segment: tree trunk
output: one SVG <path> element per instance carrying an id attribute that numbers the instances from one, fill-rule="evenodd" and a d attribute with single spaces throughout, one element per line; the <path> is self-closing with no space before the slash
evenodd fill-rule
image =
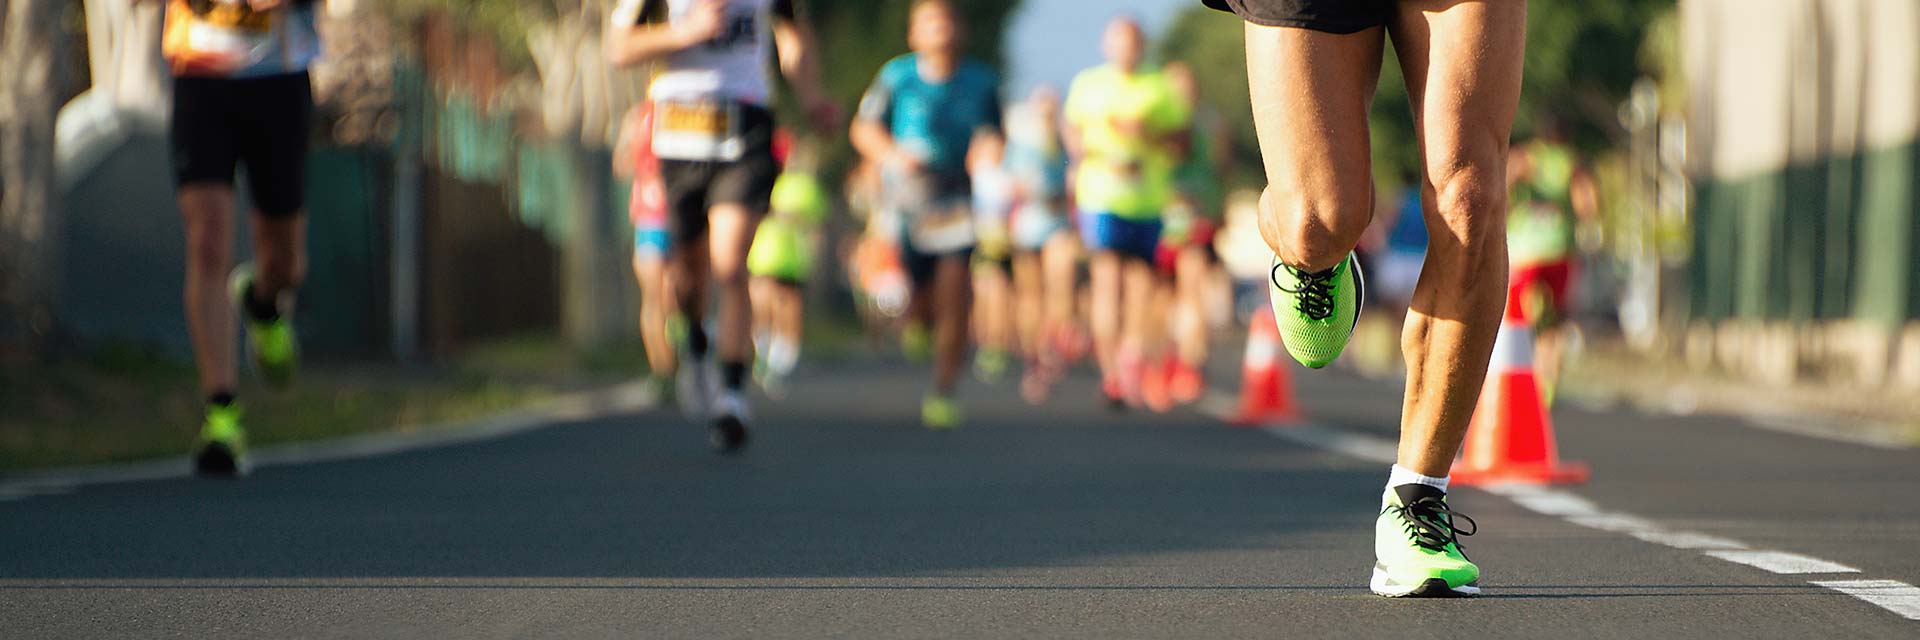
<path id="1" fill-rule="evenodd" d="M 63 0 L 6 0 L 0 36 L 0 94 L 0 352 L 17 355 L 46 348 L 53 325 L 57 248 L 57 199 L 54 170 L 54 128 L 61 86 L 65 79 L 57 76 L 59 55 L 64 35 L 59 23 Z"/>

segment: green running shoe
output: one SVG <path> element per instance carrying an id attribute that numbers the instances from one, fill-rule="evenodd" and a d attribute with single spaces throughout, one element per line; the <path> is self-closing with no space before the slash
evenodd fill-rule
<path id="1" fill-rule="evenodd" d="M 246 457 L 246 435 L 240 423 L 241 410 L 237 404 L 211 405 L 207 408 L 205 421 L 192 457 L 198 475 L 214 477 L 236 477 L 246 475 L 250 466 Z"/>
<path id="2" fill-rule="evenodd" d="M 1351 256 L 1331 269 L 1316 273 L 1308 273 L 1283 264 L 1275 257 L 1271 267 L 1270 298 L 1282 340 L 1290 354 L 1301 364 L 1314 369 L 1324 368 L 1337 359 L 1351 338 L 1359 316 L 1364 293 L 1364 278 L 1357 258 Z"/>
<path id="3" fill-rule="evenodd" d="M 248 351 L 251 361 L 268 385 L 276 389 L 284 389 L 290 386 L 299 362 L 299 345 L 286 304 L 276 301 L 281 313 L 277 319 L 263 322 L 256 320 L 247 310 L 247 302 L 251 294 L 254 275 L 250 265 L 239 265 L 230 276 L 230 286 L 235 305 L 239 310 L 246 328 Z"/>
<path id="4" fill-rule="evenodd" d="M 974 373 L 977 379 L 984 383 L 994 384 L 1004 379 L 1011 366 L 1011 360 L 1007 352 L 997 349 L 980 349 L 976 356 L 974 366 Z"/>
<path id="5" fill-rule="evenodd" d="M 1471 518 L 1453 511 L 1446 504 L 1444 491 L 1423 485 L 1402 485 L 1393 489 L 1391 501 L 1380 513 L 1376 522 L 1376 563 L 1369 586 L 1375 594 L 1390 597 L 1471 597 L 1479 594 L 1479 570 L 1460 549 L 1457 537 L 1472 535 L 1478 527 Z M 1462 520 L 1472 528 L 1465 531 L 1455 527 Z"/>
<path id="6" fill-rule="evenodd" d="M 923 400 L 922 411 L 923 426 L 931 430 L 947 430 L 957 428 L 960 424 L 962 418 L 960 409 L 955 401 L 948 397 L 937 395 L 929 395 Z"/>

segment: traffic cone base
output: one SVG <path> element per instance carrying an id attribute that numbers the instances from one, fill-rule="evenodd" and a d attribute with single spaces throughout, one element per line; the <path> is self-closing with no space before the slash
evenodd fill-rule
<path id="1" fill-rule="evenodd" d="M 1282 360 L 1283 347 L 1276 322 L 1270 313 L 1256 312 L 1249 324 L 1249 336 L 1243 370 L 1240 404 L 1235 414 L 1227 420 L 1229 424 L 1242 427 L 1254 427 L 1280 422 L 1292 422 L 1298 418 L 1292 392 L 1292 385 L 1286 362 Z"/>
<path id="2" fill-rule="evenodd" d="M 1542 401 L 1533 367 L 1531 331 L 1521 324 L 1508 321 L 1502 325 L 1484 388 L 1472 419 L 1460 459 L 1456 461 L 1450 473 L 1453 482 L 1465 485 L 1480 485 L 1504 483 L 1548 484 L 1584 483 L 1591 477 L 1588 468 L 1580 463 L 1564 463 L 1559 460 L 1551 418 Z"/>

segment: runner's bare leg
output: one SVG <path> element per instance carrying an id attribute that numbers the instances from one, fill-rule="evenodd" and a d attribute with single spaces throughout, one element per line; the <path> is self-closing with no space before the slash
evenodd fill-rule
<path id="1" fill-rule="evenodd" d="M 746 260 L 760 217 L 739 204 L 720 204 L 712 207 L 710 214 L 710 244 L 713 285 L 718 291 L 719 311 L 716 341 L 718 362 L 751 364 L 755 353 L 752 338 L 752 309 Z"/>
<path id="2" fill-rule="evenodd" d="M 1259 227 L 1263 237 L 1283 263 L 1302 270 L 1319 271 L 1336 266 L 1351 253 L 1371 219 L 1373 198 L 1368 111 L 1377 81 L 1384 45 L 1383 28 L 1373 28 L 1350 34 L 1334 34 L 1297 28 L 1269 27 L 1247 23 L 1245 34 L 1253 113 L 1269 185 L 1261 197 Z"/>
<path id="3" fill-rule="evenodd" d="M 1482 386 L 1504 307 L 1507 281 L 1505 161 L 1521 84 L 1526 15 L 1524 1 L 1406 0 L 1390 30 L 1406 78 L 1425 169 L 1423 198 L 1431 242 L 1402 337 L 1408 372 L 1398 464 L 1428 476 L 1446 476 L 1460 447 Z"/>
<path id="4" fill-rule="evenodd" d="M 186 232 L 187 254 L 183 302 L 202 393 L 233 392 L 236 385 L 235 337 L 237 329 L 237 316 L 226 283 L 233 260 L 235 197 L 231 186 L 210 184 L 189 184 L 178 187 L 178 199 Z"/>

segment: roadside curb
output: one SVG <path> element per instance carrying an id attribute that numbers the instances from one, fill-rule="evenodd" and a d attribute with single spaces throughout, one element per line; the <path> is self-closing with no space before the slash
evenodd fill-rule
<path id="1" fill-rule="evenodd" d="M 633 382 L 595 390 L 566 394 L 525 407 L 471 420 L 434 424 L 401 431 L 367 433 L 326 440 L 268 446 L 255 449 L 252 462 L 255 469 L 369 458 L 492 440 L 571 422 L 618 413 L 643 410 L 653 407 L 659 399 L 645 383 Z M 193 473 L 186 455 L 154 460 L 117 464 L 75 466 L 0 475 L 0 502 L 36 496 L 65 494 L 87 486 L 192 477 Z"/>

